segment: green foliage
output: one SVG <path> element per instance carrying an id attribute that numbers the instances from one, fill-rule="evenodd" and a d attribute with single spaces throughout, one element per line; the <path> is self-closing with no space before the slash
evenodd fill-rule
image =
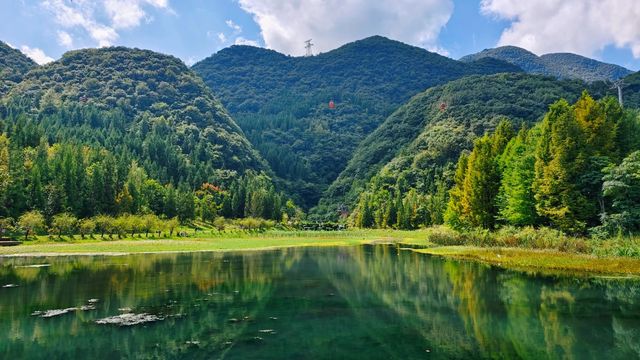
<path id="1" fill-rule="evenodd" d="M 623 118 L 622 111 L 610 108 L 616 104 L 605 100 L 596 103 L 588 94 L 584 93 L 572 108 L 566 101 L 560 101 L 553 105 L 541 125 L 540 140 L 536 149 L 535 179 L 534 184 L 536 207 L 539 214 L 564 231 L 576 233 L 584 232 L 587 227 L 598 225 L 598 214 L 604 211 L 604 205 L 601 194 L 602 182 L 602 169 L 615 160 L 618 151 L 615 140 L 617 123 Z"/>
<path id="2" fill-rule="evenodd" d="M 524 126 L 515 137 L 509 142 L 499 160 L 502 171 L 502 178 L 500 190 L 498 197 L 498 205 L 500 209 L 500 214 L 499 218 L 507 223 L 519 226 L 536 225 L 539 219 L 535 206 L 535 200 L 533 190 L 533 184 L 535 173 L 535 151 L 538 139 L 538 127 L 530 131 Z"/>
<path id="3" fill-rule="evenodd" d="M 457 168 L 464 172 L 463 179 L 456 178 L 457 183 L 452 191 L 451 200 L 447 211 L 451 220 L 450 225 L 455 227 L 460 225 L 490 229 L 494 227 L 498 210 L 496 198 L 500 187 L 501 174 L 498 160 L 508 142 L 513 136 L 513 130 L 509 122 L 502 121 L 492 136 L 486 135 L 476 140 L 469 156 L 462 155 Z"/>
<path id="4" fill-rule="evenodd" d="M 11 88 L 21 81 L 24 75 L 31 69 L 37 66 L 35 62 L 18 50 L 10 47 L 4 42 L 0 41 L 0 99 L 4 94 L 8 93 Z"/>
<path id="5" fill-rule="evenodd" d="M 38 231 L 42 231 L 45 227 L 45 218 L 40 212 L 36 211 L 29 211 L 29 212 L 22 214 L 19 219 L 18 222 L 19 227 L 24 231 L 25 235 L 25 240 L 27 240 L 29 235 L 34 233 Z"/>
<path id="6" fill-rule="evenodd" d="M 67 213 L 62 213 L 53 216 L 51 226 L 52 233 L 56 233 L 60 239 L 63 234 L 66 235 L 71 236 L 75 233 L 76 227 L 78 223 L 78 219 L 71 214 Z"/>
<path id="7" fill-rule="evenodd" d="M 498 61 L 465 64 L 406 44 L 376 36 L 348 44 L 329 52 L 310 57 L 289 57 L 271 50 L 244 46 L 235 46 L 225 49 L 192 66 L 232 113 L 248 137 L 268 162 L 287 190 L 296 196 L 295 200 L 306 209 L 316 205 L 321 194 L 345 167 L 358 143 L 378 126 L 396 108 L 415 94 L 429 87 L 471 74 L 483 74 L 520 71 L 517 67 Z M 332 99 L 336 104 L 335 109 L 329 109 L 328 104 Z"/>
<path id="8" fill-rule="evenodd" d="M 452 172 L 461 152 L 472 148 L 474 139 L 496 128 L 501 120 L 508 118 L 515 124 L 525 123 L 532 124 L 542 117 L 550 104 L 562 97 L 575 100 L 585 86 L 579 81 L 560 81 L 545 77 L 522 74 L 500 74 L 485 76 L 471 76 L 429 89 L 415 97 L 396 111 L 359 145 L 348 165 L 328 190 L 314 213 L 329 217 L 335 217 L 335 209 L 341 204 L 354 207 L 359 195 L 371 184 L 374 175 L 383 173 L 390 174 L 395 178 L 404 177 L 422 194 L 434 194 L 435 183 L 430 179 L 440 179 L 445 172 Z M 443 178 L 451 185 L 452 176 Z"/>
<path id="9" fill-rule="evenodd" d="M 34 69 L 6 96 L 5 105 L 0 107 L 0 117 L 9 136 L 20 145 L 35 146 L 42 135 L 46 135 L 48 142 L 74 142 L 104 148 L 123 157 L 134 159 L 154 178 L 164 183 L 171 182 L 176 186 L 183 182 L 194 188 L 206 181 L 214 182 L 252 169 L 260 171 L 268 169 L 236 124 L 202 81 L 178 59 L 149 51 L 117 47 L 113 48 L 89 49 L 68 52 L 60 60 Z"/>
<path id="10" fill-rule="evenodd" d="M 464 62 L 475 61 L 482 59 L 491 58 L 505 61 L 521 68 L 528 73 L 552 76 L 559 78 L 570 78 L 581 79 L 586 81 L 609 80 L 613 80 L 618 79 L 630 74 L 631 71 L 623 67 L 617 65 L 605 63 L 578 55 L 570 53 L 555 53 L 538 56 L 524 49 L 513 46 L 504 46 L 491 49 L 486 49 L 478 53 L 465 56 L 459 60 Z"/>
<path id="11" fill-rule="evenodd" d="M 634 112 L 623 111 L 615 100 L 609 97 L 596 101 L 585 91 L 582 95 L 573 106 L 563 99 L 551 105 L 542 122 L 529 131 L 525 125 L 515 137 L 512 122 L 506 119 L 501 121 L 494 132 L 476 139 L 471 152 L 462 151 L 455 172 L 426 179 L 415 175 L 430 173 L 424 169 L 406 171 L 407 161 L 393 162 L 372 178 L 368 187 L 360 196 L 358 205 L 355 209 L 353 225 L 361 227 L 390 227 L 385 215 L 393 213 L 398 218 L 393 227 L 409 229 L 438 223 L 430 213 L 439 208 L 424 207 L 433 198 L 446 199 L 437 195 L 450 178 L 447 207 L 438 211 L 450 227 L 461 230 L 482 228 L 490 231 L 498 225 L 529 226 L 550 225 L 568 234 L 585 234 L 586 229 L 596 227 L 593 232 L 610 236 L 613 230 L 634 233 L 639 222 L 635 209 L 634 182 L 635 157 L 628 158 L 618 167 L 614 166 L 635 142 L 636 135 L 620 135 L 619 130 L 635 128 L 640 121 Z M 433 165 L 430 170 L 438 174 L 448 173 Z M 631 199 L 622 198 L 626 189 L 630 189 Z M 487 236 L 480 236 L 477 242 L 481 243 Z M 422 159 L 416 155 L 414 165 Z M 424 183 L 440 185 L 424 187 Z"/>
<path id="12" fill-rule="evenodd" d="M 594 231 L 599 232 L 603 232 L 605 236 L 615 235 L 619 232 L 625 234 L 640 232 L 640 151 L 635 151 L 627 156 L 619 165 L 610 167 L 605 170 L 603 189 L 604 196 L 610 201 L 611 205 L 609 212 L 604 213 L 602 217 L 602 226 Z"/>

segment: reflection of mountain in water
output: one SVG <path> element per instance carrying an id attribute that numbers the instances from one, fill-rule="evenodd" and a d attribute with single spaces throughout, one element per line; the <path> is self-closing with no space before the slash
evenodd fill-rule
<path id="1" fill-rule="evenodd" d="M 365 246 L 356 248 L 293 249 L 245 253 L 205 253 L 92 258 L 51 258 L 49 267 L 29 268 L 17 266 L 34 263 L 34 259 L 12 259 L 10 266 L 0 267 L 0 284 L 16 283 L 19 287 L 0 290 L 0 353 L 7 358 L 155 358 L 357 358 L 380 359 L 441 358 L 518 358 L 533 359 L 556 358 L 634 358 L 640 356 L 640 283 L 629 280 L 592 280 L 567 277 L 532 277 L 473 263 L 446 260 L 397 249 L 393 246 Z M 130 308 L 133 312 L 161 315 L 163 321 L 127 328 L 95 324 L 95 320 L 119 314 L 121 308 Z M 29 315 L 37 310 L 61 309 L 80 306 L 93 298 L 100 299 L 94 311 L 72 311 L 47 320 Z"/>

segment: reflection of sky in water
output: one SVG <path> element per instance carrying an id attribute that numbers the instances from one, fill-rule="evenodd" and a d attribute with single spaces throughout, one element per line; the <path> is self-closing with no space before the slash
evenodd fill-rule
<path id="1" fill-rule="evenodd" d="M 638 358 L 640 349 L 640 282 L 633 280 L 556 277 L 534 277 L 467 262 L 449 261 L 381 245 L 356 248 L 315 248 L 239 253 L 207 253 L 105 257 L 64 257 L 41 259 L 5 259 L 0 267 L 0 285 L 14 284 L 18 287 L 0 288 L 0 352 L 3 358 L 240 358 L 384 358 L 520 358 L 533 359 L 556 358 Z M 42 318 L 49 310 L 63 310 L 60 314 Z M 99 319 L 109 319 L 105 325 L 95 323 Z"/>

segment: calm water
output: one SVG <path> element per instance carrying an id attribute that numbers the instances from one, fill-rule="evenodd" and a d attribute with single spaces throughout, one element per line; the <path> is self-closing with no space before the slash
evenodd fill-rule
<path id="1" fill-rule="evenodd" d="M 107 257 L 73 257 L 0 260 L 0 285 L 15 284 L 19 286 L 0 288 L 0 358 L 87 359 L 151 358 L 240 359 L 335 359 L 352 358 L 375 359 L 512 358 L 537 359 L 635 359 L 640 357 L 640 282 L 636 280 L 578 278 L 569 276 L 529 276 L 472 263 L 440 259 L 382 245 L 351 248 L 314 248 L 245 253 L 209 253 Z M 96 324 L 96 320 L 127 313 L 156 315 L 160 321 L 127 327 Z M 36 311 L 84 307 L 44 319 Z M 29 265 L 49 264 L 38 268 Z"/>

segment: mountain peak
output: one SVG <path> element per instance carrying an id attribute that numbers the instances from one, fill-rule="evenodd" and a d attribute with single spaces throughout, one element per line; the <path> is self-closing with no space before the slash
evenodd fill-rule
<path id="1" fill-rule="evenodd" d="M 488 57 L 503 60 L 518 66 L 528 73 L 539 74 L 551 76 L 558 78 L 566 78 L 581 79 L 590 82 L 600 80 L 614 80 L 629 75 L 632 71 L 620 66 L 606 63 L 579 55 L 571 53 L 555 53 L 539 56 L 525 49 L 514 46 L 502 46 L 497 48 L 487 49 L 480 52 L 462 57 L 459 61 L 469 62 Z"/>

